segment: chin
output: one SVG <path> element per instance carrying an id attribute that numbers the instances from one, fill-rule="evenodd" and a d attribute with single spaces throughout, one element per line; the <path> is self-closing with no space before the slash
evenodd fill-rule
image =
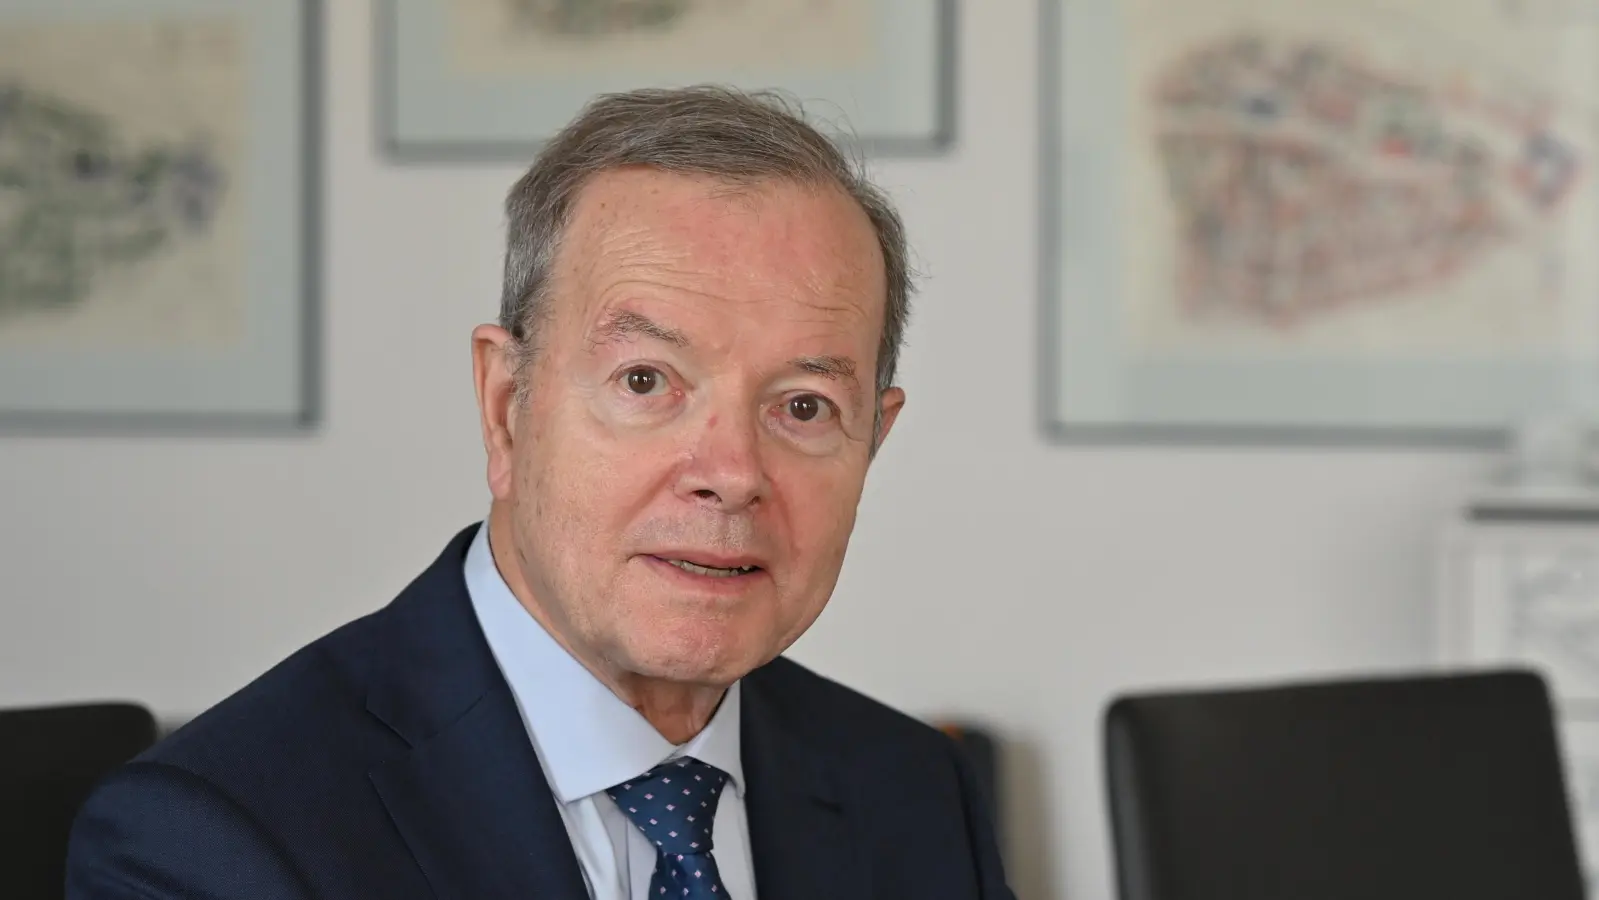
<path id="1" fill-rule="evenodd" d="M 628 667 L 638 675 L 676 682 L 724 686 L 738 680 L 766 659 L 758 649 L 728 633 L 725 628 L 708 628 L 700 626 L 664 639 L 659 633 L 632 645 L 626 655 L 630 662 Z"/>

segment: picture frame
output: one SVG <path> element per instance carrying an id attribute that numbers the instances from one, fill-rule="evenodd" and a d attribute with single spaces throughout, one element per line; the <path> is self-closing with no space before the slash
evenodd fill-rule
<path id="1" fill-rule="evenodd" d="M 320 416 L 319 370 L 321 21 L 319 0 L 119 0 L 10 0 L 0 14 L 0 233 L 0 428 L 8 433 L 63 430 L 295 432 L 314 427 Z"/>
<path id="2" fill-rule="evenodd" d="M 1514 20 L 1498 0 L 1356 0 L 1332 5 L 1308 0 L 1256 5 L 1239 0 L 1043 0 L 1041 14 L 1038 420 L 1045 440 L 1065 444 L 1257 445 L 1490 449 L 1504 446 L 1514 426 L 1542 415 L 1599 410 L 1599 270 L 1581 249 L 1599 239 L 1599 134 L 1588 101 L 1599 102 L 1599 19 L 1558 20 L 1549 12 Z M 1347 90 L 1301 95 L 1269 78 L 1293 64 Z M 1354 116 L 1342 131 L 1317 131 L 1310 109 Z M 1415 89 L 1415 106 L 1369 88 L 1382 79 Z M 1488 201 L 1435 187 L 1467 179 Z M 1406 151 L 1415 177 L 1381 169 Z"/>
<path id="3" fill-rule="evenodd" d="M 953 143 L 955 132 L 955 0 L 827 0 L 816 13 L 816 0 L 375 0 L 377 127 L 382 151 L 395 162 L 526 162 L 595 95 L 642 88 L 714 83 L 754 90 L 775 90 L 798 102 L 808 117 L 855 150 L 877 157 L 938 155 Z"/>

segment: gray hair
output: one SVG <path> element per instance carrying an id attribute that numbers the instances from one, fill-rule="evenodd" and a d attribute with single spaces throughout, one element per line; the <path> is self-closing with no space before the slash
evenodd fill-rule
<path id="1" fill-rule="evenodd" d="M 797 107 L 775 92 L 745 92 L 717 85 L 674 89 L 647 89 L 599 96 L 543 148 L 534 164 L 509 191 L 505 204 L 508 226 L 499 324 L 516 340 L 519 391 L 527 389 L 522 369 L 537 350 L 540 327 L 548 316 L 548 296 L 554 260 L 578 193 L 590 179 L 607 170 L 641 165 L 676 174 L 714 177 L 740 186 L 771 180 L 838 187 L 862 207 L 876 234 L 885 266 L 887 285 L 884 322 L 879 340 L 875 379 L 878 394 L 892 386 L 914 286 L 903 222 L 884 193 L 867 180 L 861 161 L 848 158 L 835 143 L 805 121 Z M 880 404 L 872 438 L 874 448 L 880 436 Z"/>

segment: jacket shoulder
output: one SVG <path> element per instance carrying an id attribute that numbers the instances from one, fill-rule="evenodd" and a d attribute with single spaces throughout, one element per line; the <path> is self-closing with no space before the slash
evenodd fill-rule
<path id="1" fill-rule="evenodd" d="M 863 745 L 897 745 L 906 749 L 947 753 L 950 745 L 948 737 L 932 725 L 818 673 L 786 657 L 780 657 L 745 678 L 759 691 L 763 699 L 779 709 L 785 721 L 816 744 L 839 748 L 859 747 Z"/>
<path id="2" fill-rule="evenodd" d="M 870 853 L 881 859 L 903 863 L 908 871 L 922 871 L 927 857 L 905 851 L 905 847 L 936 847 L 952 884 L 969 879 L 979 897 L 1015 900 L 1006 883 L 988 797 L 970 762 L 952 738 L 934 726 L 814 672 L 791 660 L 780 658 L 745 678 L 759 702 L 779 721 L 786 737 L 792 736 L 823 756 L 831 773 L 860 804 L 859 833 Z"/>
<path id="3" fill-rule="evenodd" d="M 347 624 L 302 647 L 264 673 L 183 725 L 140 756 L 137 761 L 181 768 L 226 788 L 240 779 L 266 785 L 277 782 L 278 769 L 300 766 L 318 758 L 331 760 L 328 752 L 340 746 L 340 738 L 368 721 L 363 711 L 367 680 L 366 669 L 375 654 L 385 612 L 379 611 Z"/>
<path id="4" fill-rule="evenodd" d="M 217 782 L 261 769 L 276 777 L 297 766 L 314 768 L 369 754 L 374 744 L 387 750 L 399 737 L 365 711 L 373 687 L 399 676 L 410 676 L 456 648 L 438 651 L 429 643 L 443 634 L 458 634 L 475 627 L 459 566 L 476 527 L 460 531 L 440 555 L 383 607 L 343 625 L 309 643 L 186 724 L 146 753 L 141 760 L 186 768 Z"/>

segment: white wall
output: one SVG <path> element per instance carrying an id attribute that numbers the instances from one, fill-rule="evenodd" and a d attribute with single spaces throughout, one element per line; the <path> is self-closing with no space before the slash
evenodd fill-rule
<path id="1" fill-rule="evenodd" d="M 929 280 L 914 319 L 905 370 L 910 404 L 873 473 L 851 557 L 833 606 L 795 651 L 800 659 L 907 710 L 978 716 L 1012 739 L 1013 879 L 1022 898 L 1088 900 L 1112 896 L 1100 785 L 1098 715 L 1109 694 L 1134 686 L 1419 665 L 1428 657 L 1428 541 L 1437 516 L 1483 460 L 1441 454 L 1087 450 L 1046 446 L 1035 422 L 1035 6 L 1028 0 L 968 2 L 961 36 L 961 144 L 949 158 L 884 164 L 879 174 L 901 202 Z M 515 168 L 396 169 L 380 164 L 371 148 L 369 9 L 357 0 L 331 0 L 326 313 L 328 421 L 316 436 L 267 440 L 25 438 L 0 440 L 0 705 L 110 696 L 139 697 L 173 718 L 195 713 L 316 635 L 386 602 L 485 502 L 469 375 L 468 330 L 495 309 L 501 198 Z"/>

